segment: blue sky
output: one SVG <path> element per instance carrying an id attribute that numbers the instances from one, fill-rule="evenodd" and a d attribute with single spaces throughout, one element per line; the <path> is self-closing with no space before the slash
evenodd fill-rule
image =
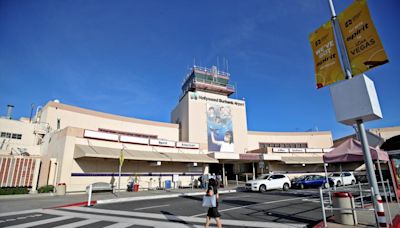
<path id="1" fill-rule="evenodd" d="M 307 35 L 331 18 L 327 1 L 316 0 L 202 1 L 147 1 L 57 0 L 41 1 L 0 0 L 0 115 L 5 115 L 7 103 L 15 105 L 14 117 L 29 116 L 31 104 L 42 105 L 55 98 L 64 103 L 110 113 L 139 118 L 169 122 L 171 110 L 177 105 L 182 80 L 195 59 L 198 65 L 206 66 L 217 65 L 217 59 L 228 58 L 232 83 L 237 85 L 238 92 L 232 98 L 246 98 L 249 130 L 266 131 L 306 131 L 310 129 L 331 130 L 335 138 L 352 133 L 353 129 L 336 122 L 328 87 L 316 91 L 312 54 Z M 367 73 L 375 83 L 384 116 L 382 120 L 366 123 L 367 128 L 400 125 L 400 57 L 399 2 L 395 0 L 369 0 L 369 7 L 390 62 Z M 353 2 L 349 0 L 335 0 L 336 9 L 338 14 Z"/>

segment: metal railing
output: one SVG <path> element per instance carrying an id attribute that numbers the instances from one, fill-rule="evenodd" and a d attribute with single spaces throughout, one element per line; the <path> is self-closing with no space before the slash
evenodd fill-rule
<path id="1" fill-rule="evenodd" d="M 336 187 L 325 189 L 320 188 L 319 190 L 323 221 L 324 227 L 328 227 L 327 222 L 326 211 L 330 211 L 332 215 L 333 211 L 343 210 L 352 211 L 355 224 L 357 223 L 355 213 L 357 211 L 373 211 L 375 216 L 375 220 L 378 221 L 376 210 L 373 206 L 370 208 L 366 208 L 366 199 L 371 198 L 371 205 L 372 203 L 373 188 L 369 188 L 369 184 L 367 183 L 362 184 L 358 183 L 359 184 L 345 186 L 337 188 Z M 336 192 L 350 192 L 358 196 L 354 198 L 354 206 L 352 203 L 352 208 L 337 208 L 333 207 L 332 194 Z M 392 219 L 391 211 L 388 202 L 393 202 L 393 198 L 395 195 L 391 188 L 389 180 L 381 182 L 378 182 L 378 184 L 381 188 L 380 187 L 380 192 L 385 198 L 386 203 L 389 217 L 389 222 L 391 225 Z M 325 204 L 326 200 L 324 195 L 327 195 L 328 199 L 328 205 Z M 357 205 L 357 201 L 359 201 L 359 206 Z M 368 187 L 366 190 L 365 186 Z M 379 226 L 379 224 L 376 225 Z"/>

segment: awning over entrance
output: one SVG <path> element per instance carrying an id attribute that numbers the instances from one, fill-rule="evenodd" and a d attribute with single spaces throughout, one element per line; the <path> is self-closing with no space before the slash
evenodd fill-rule
<path id="1" fill-rule="evenodd" d="M 301 156 L 297 156 L 295 157 L 282 157 L 281 160 L 286 164 L 321 164 L 325 163 L 323 161 L 322 155 L 321 157 L 311 157 Z"/>
<path id="2" fill-rule="evenodd" d="M 213 163 L 218 163 L 218 160 L 212 158 L 205 154 L 194 154 L 166 153 L 160 152 L 140 151 L 124 149 L 124 159 L 129 160 L 155 161 L 183 162 Z M 74 159 L 81 158 L 102 158 L 119 159 L 121 149 L 81 145 L 76 145 L 74 155 Z"/>

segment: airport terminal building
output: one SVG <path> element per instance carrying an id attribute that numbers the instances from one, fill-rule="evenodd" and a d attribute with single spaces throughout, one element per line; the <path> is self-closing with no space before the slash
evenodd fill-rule
<path id="1" fill-rule="evenodd" d="M 332 150 L 333 142 L 331 131 L 307 132 L 261 132 L 251 131 L 247 129 L 246 102 L 242 100 L 229 98 L 236 90 L 229 83 L 230 75 L 214 67 L 210 69 L 198 67 L 193 67 L 182 84 L 181 96 L 176 107 L 172 110 L 170 123 L 152 121 L 120 116 L 96 111 L 52 101 L 37 110 L 36 115 L 31 119 L 12 120 L 10 112 L 6 118 L 0 118 L 0 187 L 29 186 L 35 188 L 49 184 L 66 183 L 67 192 L 75 192 L 84 191 L 87 185 L 96 182 L 105 182 L 117 185 L 120 161 L 123 161 L 121 169 L 121 188 L 125 189 L 129 179 L 133 178 L 138 181 L 141 189 L 164 188 L 166 180 L 171 180 L 178 186 L 187 187 L 204 172 L 222 176 L 225 184 L 237 178 L 242 181 L 254 178 L 262 173 L 273 172 L 294 175 L 311 172 L 323 172 L 322 154 Z"/>

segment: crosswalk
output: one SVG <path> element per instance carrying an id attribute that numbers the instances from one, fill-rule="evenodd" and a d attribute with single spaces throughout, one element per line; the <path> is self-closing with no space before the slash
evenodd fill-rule
<path id="1" fill-rule="evenodd" d="M 95 228 L 99 227 L 114 228 L 139 227 L 171 228 L 190 227 L 204 227 L 205 218 L 182 216 L 178 216 L 167 214 L 162 214 L 148 213 L 133 211 L 126 211 L 103 209 L 87 207 L 72 207 L 74 208 L 52 209 L 42 209 L 30 210 L 0 214 L 0 227 L 11 227 L 15 228 L 36 227 L 55 227 L 59 228 L 82 227 L 86 227 Z M 223 222 L 225 227 L 274 227 L 281 228 L 305 227 L 305 224 L 300 224 L 250 221 L 234 220 L 224 219 Z M 214 223 L 211 227 L 215 227 Z"/>

